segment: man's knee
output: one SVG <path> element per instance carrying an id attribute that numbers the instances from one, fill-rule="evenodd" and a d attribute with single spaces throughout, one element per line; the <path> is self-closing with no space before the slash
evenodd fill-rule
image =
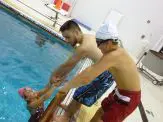
<path id="1" fill-rule="evenodd" d="M 68 106 L 67 110 L 70 114 L 71 115 L 75 114 L 80 108 L 81 107 L 81 103 L 77 102 L 76 100 L 72 100 L 70 104 Z"/>
<path id="2" fill-rule="evenodd" d="M 81 107 L 81 103 L 80 103 L 73 99 L 70 104 L 71 105 L 77 108 L 80 108 Z"/>
<path id="3" fill-rule="evenodd" d="M 102 121 L 101 118 L 104 113 L 102 108 L 100 107 L 96 112 L 94 116 L 93 117 L 90 122 L 98 122 Z"/>

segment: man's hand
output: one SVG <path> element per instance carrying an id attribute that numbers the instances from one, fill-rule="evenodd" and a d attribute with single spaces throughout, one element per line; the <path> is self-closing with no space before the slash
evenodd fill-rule
<path id="1" fill-rule="evenodd" d="M 40 97 L 40 95 L 39 91 L 35 91 L 36 97 Z"/>
<path id="2" fill-rule="evenodd" d="M 66 97 L 67 93 L 64 93 L 59 91 L 57 94 L 52 100 L 45 111 L 40 120 L 40 122 L 48 122 L 51 117 L 52 119 L 53 113 L 53 111 L 56 110 L 56 109 L 64 99 Z"/>
<path id="3" fill-rule="evenodd" d="M 52 79 L 53 82 L 52 83 L 59 81 L 61 81 L 61 77 L 57 76 L 53 76 Z"/>
<path id="4" fill-rule="evenodd" d="M 56 76 L 52 76 L 51 80 L 50 78 L 50 83 L 56 85 L 54 86 L 59 86 L 61 83 L 62 82 L 65 80 L 65 77 Z"/>
<path id="5" fill-rule="evenodd" d="M 66 97 L 67 93 L 68 92 L 61 91 L 60 90 L 56 96 L 56 99 L 62 99 L 62 100 Z"/>

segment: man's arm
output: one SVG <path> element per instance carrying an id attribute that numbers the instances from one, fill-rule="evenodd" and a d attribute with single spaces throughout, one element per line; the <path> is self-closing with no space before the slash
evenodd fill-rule
<path id="1" fill-rule="evenodd" d="M 76 49 L 74 54 L 63 64 L 55 71 L 53 72 L 48 83 L 45 88 L 41 89 L 43 90 L 38 91 L 38 95 L 42 95 L 42 94 L 46 93 L 47 90 L 54 82 L 55 86 L 61 85 L 59 84 L 64 80 L 67 75 L 75 66 L 80 60 L 81 59 L 86 56 L 86 52 L 85 49 L 79 47 L 79 48 Z"/>
<path id="2" fill-rule="evenodd" d="M 36 91 L 39 97 L 40 96 L 41 96 L 46 93 L 51 86 L 51 83 L 49 81 L 48 83 L 44 88 L 39 91 Z"/>
<path id="3" fill-rule="evenodd" d="M 38 96 L 42 96 L 42 95 L 46 94 L 46 93 L 51 87 L 55 87 L 55 88 L 61 84 L 61 82 L 57 81 L 58 82 L 53 81 L 53 83 L 49 82 L 48 83 L 44 88 L 39 91 L 36 91 L 36 92 Z M 63 81 L 63 80 L 62 79 L 62 81 Z"/>
<path id="4" fill-rule="evenodd" d="M 77 48 L 74 54 L 72 55 L 74 56 L 72 56 L 63 64 L 55 71 L 53 72 L 50 78 L 50 82 L 53 83 L 55 82 L 53 81 L 57 79 L 61 81 L 68 75 L 68 74 L 75 66 L 82 58 L 86 56 L 86 53 L 84 49 L 82 48 Z"/>
<path id="5" fill-rule="evenodd" d="M 87 84 L 94 80 L 95 78 L 103 72 L 107 70 L 115 64 L 115 60 L 114 62 L 113 58 L 109 57 L 111 58 L 107 58 L 106 56 L 104 57 L 103 57 L 95 64 L 87 68 L 79 74 L 76 76 L 70 81 L 62 88 L 61 89 L 60 91 L 64 92 L 68 92 L 71 88 L 79 87 Z"/>
<path id="6" fill-rule="evenodd" d="M 48 106 L 43 114 L 40 119 L 39 122 L 49 122 L 53 115 L 53 113 L 56 109 L 66 96 L 66 94 L 61 92 L 59 92 L 52 100 Z"/>
<path id="7" fill-rule="evenodd" d="M 32 102 L 27 105 L 31 108 L 36 108 L 42 104 L 43 104 L 44 100 L 45 102 L 45 97 L 43 96 L 42 95 L 39 99 Z"/>
<path id="8" fill-rule="evenodd" d="M 44 96 L 38 97 L 40 98 L 30 103 L 28 106 L 32 108 L 36 108 L 40 105 L 43 104 L 44 101 L 48 99 L 49 99 L 53 92 L 56 87 L 53 85 L 49 90 L 48 88 L 46 94 L 42 95 Z"/>

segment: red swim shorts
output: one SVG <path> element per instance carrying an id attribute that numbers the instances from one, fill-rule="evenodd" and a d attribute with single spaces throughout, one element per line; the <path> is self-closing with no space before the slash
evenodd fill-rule
<path id="1" fill-rule="evenodd" d="M 132 91 L 122 90 L 118 89 L 118 90 L 115 91 L 115 90 L 106 98 L 102 101 L 102 108 L 104 112 L 103 117 L 102 115 L 102 120 L 105 122 L 121 122 L 134 111 L 140 102 L 141 96 L 141 91 Z"/>

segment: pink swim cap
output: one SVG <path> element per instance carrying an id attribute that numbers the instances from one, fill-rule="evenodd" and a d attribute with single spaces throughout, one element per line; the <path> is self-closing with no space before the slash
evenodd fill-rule
<path id="1" fill-rule="evenodd" d="M 18 91 L 19 95 L 23 98 L 24 98 L 24 93 L 25 89 L 28 90 L 33 90 L 29 87 L 22 87 L 24 88 L 20 88 Z"/>

